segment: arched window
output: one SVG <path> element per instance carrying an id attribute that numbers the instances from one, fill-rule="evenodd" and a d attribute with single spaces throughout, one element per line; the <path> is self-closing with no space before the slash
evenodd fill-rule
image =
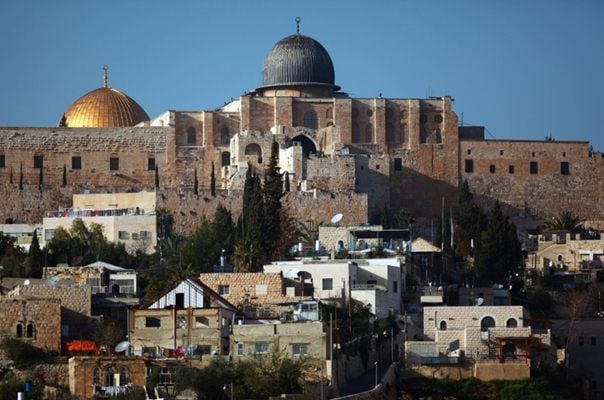
<path id="1" fill-rule="evenodd" d="M 333 109 L 331 108 L 327 108 L 325 114 L 325 118 L 328 119 L 332 119 L 333 117 Z"/>
<path id="2" fill-rule="evenodd" d="M 509 318 L 506 323 L 506 327 L 509 328 L 516 328 L 518 325 L 518 323 L 516 319 L 514 318 Z"/>
<path id="3" fill-rule="evenodd" d="M 492 317 L 488 316 L 485 316 L 481 321 L 481 331 L 486 332 L 484 331 L 488 331 L 489 328 L 495 327 L 495 321 Z"/>
<path id="4" fill-rule="evenodd" d="M 221 155 L 221 166 L 229 166 L 230 164 L 230 152 L 222 152 Z"/>
<path id="5" fill-rule="evenodd" d="M 303 122 L 303 126 L 313 129 L 318 129 L 318 120 L 316 112 L 313 110 L 309 110 L 304 113 Z"/>
<path id="6" fill-rule="evenodd" d="M 123 368 L 120 368 L 120 377 L 119 382 L 120 386 L 123 386 L 127 384 L 128 382 L 128 375 L 127 370 L 125 367 L 121 367 Z"/>
<path id="7" fill-rule="evenodd" d="M 440 330 L 447 330 L 447 322 L 443 320 L 443 321 L 440 322 Z"/>
<path id="8" fill-rule="evenodd" d="M 245 155 L 248 156 L 254 156 L 257 158 L 257 162 L 262 165 L 262 150 L 259 145 L 255 143 L 251 143 L 246 146 L 245 151 Z"/>
<path id="9" fill-rule="evenodd" d="M 96 367 L 93 371 L 93 384 L 100 384 L 100 375 L 101 373 L 100 368 Z"/>
<path id="10" fill-rule="evenodd" d="M 34 326 L 32 323 L 28 323 L 26 329 L 26 337 L 31 338 L 35 337 L 34 336 Z"/>
<path id="11" fill-rule="evenodd" d="M 220 142 L 222 145 L 226 145 L 230 144 L 230 132 L 228 127 L 226 126 L 221 127 Z"/>
<path id="12" fill-rule="evenodd" d="M 110 366 L 105 369 L 104 378 L 104 385 L 107 386 L 114 386 L 115 382 L 114 377 L 114 371 L 113 367 Z"/>
<path id="13" fill-rule="evenodd" d="M 20 322 L 16 327 L 16 336 L 19 337 L 23 337 L 23 326 Z"/>
<path id="14" fill-rule="evenodd" d="M 315 145 L 313 141 L 307 137 L 303 135 L 299 135 L 293 138 L 292 137 L 292 142 L 299 142 L 302 147 L 304 156 L 307 157 L 311 154 L 316 154 L 317 150 Z"/>
<path id="15" fill-rule="evenodd" d="M 194 127 L 189 127 L 187 130 L 187 145 L 195 145 L 196 143 L 196 131 Z"/>
<path id="16" fill-rule="evenodd" d="M 396 144 L 398 138 L 395 132 L 394 131 L 394 125 L 390 122 L 386 124 L 386 140 L 388 144 Z"/>
<path id="17" fill-rule="evenodd" d="M 368 123 L 365 128 L 365 142 L 368 143 L 372 143 L 373 141 L 373 127 L 371 123 Z"/>

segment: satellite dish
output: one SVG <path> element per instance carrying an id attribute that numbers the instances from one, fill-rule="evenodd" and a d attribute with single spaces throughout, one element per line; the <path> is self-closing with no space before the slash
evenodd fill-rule
<path id="1" fill-rule="evenodd" d="M 30 285 L 30 281 L 31 280 L 27 279 L 23 282 L 23 285 L 28 286 L 26 285 Z"/>
<path id="2" fill-rule="evenodd" d="M 286 278 L 295 279 L 298 277 L 298 272 L 299 274 L 300 270 L 296 268 L 289 270 L 284 274 L 285 279 Z"/>
<path id="3" fill-rule="evenodd" d="M 51 286 L 53 286 L 57 284 L 60 280 L 60 278 L 56 276 L 54 276 L 46 280 L 46 285 Z"/>
<path id="4" fill-rule="evenodd" d="M 331 218 L 331 222 L 332 224 L 336 224 L 340 222 L 343 218 L 343 214 L 341 213 L 337 213 Z"/>
<path id="5" fill-rule="evenodd" d="M 126 350 L 130 347 L 130 343 L 128 341 L 124 341 L 119 343 L 115 346 L 115 352 L 120 353 L 118 352 L 122 352 Z"/>
<path id="6" fill-rule="evenodd" d="M 475 306 L 480 306 L 484 303 L 484 299 L 480 297 L 478 297 L 475 301 Z"/>

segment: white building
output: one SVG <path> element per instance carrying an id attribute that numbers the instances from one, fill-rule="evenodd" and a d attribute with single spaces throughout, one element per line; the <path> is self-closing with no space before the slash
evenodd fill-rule
<path id="1" fill-rule="evenodd" d="M 264 273 L 273 273 L 280 272 L 286 277 L 303 280 L 305 284 L 312 285 L 313 297 L 322 300 L 349 298 L 359 301 L 370 306 L 371 312 L 379 318 L 386 318 L 390 313 L 399 314 L 401 307 L 401 285 L 402 279 L 400 261 L 396 258 L 388 258 L 386 259 L 332 260 L 322 261 L 312 260 L 282 261 L 274 262 L 264 266 Z"/>
<path id="2" fill-rule="evenodd" d="M 73 196 L 73 208 L 62 210 L 46 212 L 43 222 L 44 235 L 40 238 L 40 242 L 44 245 L 53 238 L 56 231 L 59 227 L 69 230 L 74 220 L 79 217 L 87 226 L 93 223 L 100 224 L 103 228 L 103 232 L 109 242 L 123 242 L 130 253 L 139 250 L 149 253 L 153 252 L 157 239 L 155 210 L 156 200 L 154 192 L 140 192 L 136 193 L 77 194 Z"/>

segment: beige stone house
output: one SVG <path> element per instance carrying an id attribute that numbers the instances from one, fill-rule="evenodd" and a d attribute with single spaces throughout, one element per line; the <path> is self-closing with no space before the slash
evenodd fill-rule
<path id="1" fill-rule="evenodd" d="M 153 357 L 176 357 L 214 355 L 228 355 L 230 351 L 229 335 L 240 314 L 237 308 L 197 279 L 186 279 L 151 303 L 132 310 L 129 322 L 129 333 L 131 350 L 132 354 Z"/>
<path id="2" fill-rule="evenodd" d="M 528 311 L 521 306 L 459 306 L 457 307 L 425 307 L 423 317 L 423 341 L 410 341 L 405 344 L 407 367 L 425 373 L 435 368 L 444 371 L 445 376 L 468 377 L 472 376 L 482 379 L 518 379 L 530 377 L 531 368 L 538 368 L 545 363 L 553 364 L 551 333 L 545 322 L 531 319 Z"/>
<path id="3" fill-rule="evenodd" d="M 535 252 L 529 254 L 527 262 L 528 266 L 536 269 L 542 272 L 551 274 L 563 272 L 588 272 L 602 269 L 602 260 L 604 257 L 604 242 L 599 233 L 571 233 L 563 231 L 561 232 L 546 232 L 537 236 L 537 247 Z"/>

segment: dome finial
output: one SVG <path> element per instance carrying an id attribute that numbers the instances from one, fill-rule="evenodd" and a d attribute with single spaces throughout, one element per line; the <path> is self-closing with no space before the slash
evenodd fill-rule
<path id="1" fill-rule="evenodd" d="M 103 82 L 104 88 L 108 88 L 108 65 L 104 65 L 103 68 L 104 73 Z"/>
<path id="2" fill-rule="evenodd" d="M 300 25 L 301 19 L 299 16 L 295 18 L 295 20 L 297 27 L 297 33 L 299 36 L 300 30 Z"/>

